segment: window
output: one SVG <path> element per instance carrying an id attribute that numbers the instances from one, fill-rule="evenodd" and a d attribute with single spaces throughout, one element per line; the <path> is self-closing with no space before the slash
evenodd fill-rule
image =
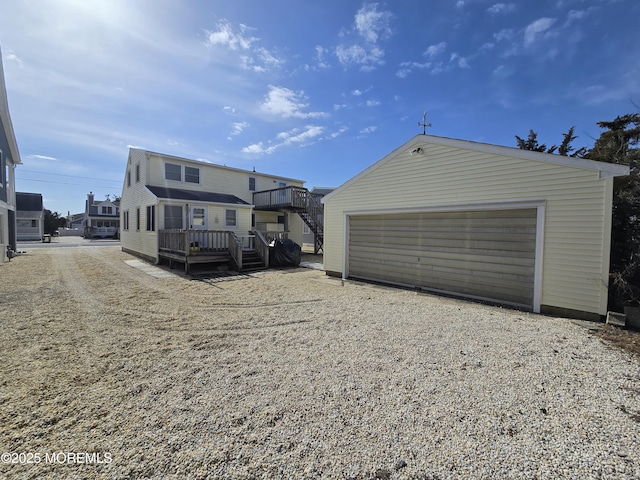
<path id="1" fill-rule="evenodd" d="M 139 206 L 136 210 L 136 231 L 139 231 L 140 229 L 140 210 Z"/>
<path id="2" fill-rule="evenodd" d="M 131 173 L 128 169 L 127 174 L 127 187 L 130 187 L 131 185 Z"/>
<path id="3" fill-rule="evenodd" d="M 165 205 L 164 210 L 164 229 L 183 229 L 183 222 L 182 206 L 169 205 Z"/>
<path id="4" fill-rule="evenodd" d="M 0 244 L 4 244 L 3 228 L 4 222 L 4 216 L 2 215 L 0 215 Z M 4 253 L 5 252 L 0 252 L 0 255 L 3 255 Z"/>
<path id="5" fill-rule="evenodd" d="M 180 181 L 182 180 L 181 169 L 181 165 L 166 163 L 165 166 L 165 180 L 171 180 Z"/>
<path id="6" fill-rule="evenodd" d="M 256 189 L 256 178 L 254 177 L 249 177 L 249 191 L 255 191 Z"/>
<path id="7" fill-rule="evenodd" d="M 225 226 L 228 227 L 233 227 L 237 226 L 237 211 L 233 209 L 226 209 L 225 212 Z"/>
<path id="8" fill-rule="evenodd" d="M 0 188 L 4 188 L 5 177 L 3 179 L 3 175 L 5 171 L 4 163 L 5 161 L 2 150 L 0 150 Z M 6 175 L 8 181 L 8 169 Z M 3 253 L 1 252 L 0 252 L 1 255 Z"/>
<path id="9" fill-rule="evenodd" d="M 303 227 L 303 234 L 307 235 L 311 233 L 311 231 L 308 225 L 305 223 Z"/>
<path id="10" fill-rule="evenodd" d="M 122 221 L 123 225 L 123 230 L 129 230 L 129 211 L 127 210 L 123 212 L 123 217 Z"/>
<path id="11" fill-rule="evenodd" d="M 102 214 L 109 214 L 109 215 L 113 214 L 113 207 L 109 206 L 102 206 Z"/>
<path id="12" fill-rule="evenodd" d="M 140 179 L 140 165 L 138 162 L 135 166 L 135 179 L 136 183 L 139 183 Z"/>
<path id="13" fill-rule="evenodd" d="M 198 184 L 200 183 L 199 178 L 199 168 L 185 166 L 185 182 L 190 183 L 194 183 Z"/>
<path id="14" fill-rule="evenodd" d="M 155 231 L 155 205 L 151 205 L 146 207 L 146 230 L 149 231 Z"/>

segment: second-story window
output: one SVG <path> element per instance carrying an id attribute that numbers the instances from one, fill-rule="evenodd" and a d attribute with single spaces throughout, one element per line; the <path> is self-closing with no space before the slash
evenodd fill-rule
<path id="1" fill-rule="evenodd" d="M 185 182 L 189 183 L 193 183 L 200 184 L 199 168 L 185 166 Z"/>
<path id="2" fill-rule="evenodd" d="M 254 177 L 249 177 L 249 191 L 255 191 L 256 189 L 256 178 Z"/>
<path id="3" fill-rule="evenodd" d="M 102 214 L 109 214 L 109 215 L 113 213 L 113 207 L 109 206 L 102 206 Z"/>
<path id="4" fill-rule="evenodd" d="M 165 179 L 168 180 L 182 181 L 181 166 L 177 164 L 165 163 Z"/>
<path id="5" fill-rule="evenodd" d="M 135 166 L 135 180 L 137 184 L 140 180 L 140 165 L 138 162 Z"/>

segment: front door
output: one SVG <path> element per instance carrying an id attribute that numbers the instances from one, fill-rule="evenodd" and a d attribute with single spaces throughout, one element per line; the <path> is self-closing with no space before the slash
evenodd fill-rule
<path id="1" fill-rule="evenodd" d="M 191 247 L 195 247 L 197 251 L 208 248 L 208 241 L 206 231 L 208 228 L 208 223 L 207 206 L 190 206 L 189 222 Z"/>
<path id="2" fill-rule="evenodd" d="M 195 230 L 208 230 L 207 206 L 191 206 L 190 211 L 190 217 L 189 221 L 190 223 L 190 229 Z"/>

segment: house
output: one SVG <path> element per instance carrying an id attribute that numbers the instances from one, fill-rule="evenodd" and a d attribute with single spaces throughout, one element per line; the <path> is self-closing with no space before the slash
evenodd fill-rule
<path id="1" fill-rule="evenodd" d="M 309 245 L 313 245 L 314 253 L 317 254 L 322 250 L 322 232 L 317 233 L 312 230 L 309 225 L 305 224 L 303 234 L 304 232 L 303 243 Z M 313 187 L 310 192 L 311 197 L 315 200 L 320 209 L 318 216 L 320 221 L 318 226 L 322 226 L 324 220 L 323 207 L 321 203 L 322 198 L 334 190 L 334 188 L 328 187 Z"/>
<path id="2" fill-rule="evenodd" d="M 37 193 L 32 193 L 16 192 L 17 241 L 39 241 L 43 239 L 44 231 L 44 219 L 43 198 L 41 194 Z"/>
<path id="3" fill-rule="evenodd" d="M 7 95 L 2 64 L 2 56 L 0 50 L 0 264 L 7 259 L 8 248 L 15 251 L 17 247 L 15 177 L 14 168 L 21 163 L 20 157 L 9 111 Z"/>
<path id="4" fill-rule="evenodd" d="M 93 193 L 91 191 L 87 196 L 83 225 L 84 233 L 84 238 L 118 238 L 120 227 L 120 199 L 111 200 L 108 195 L 105 200 L 96 200 Z"/>
<path id="5" fill-rule="evenodd" d="M 68 213 L 67 218 L 67 228 L 71 230 L 79 229 L 83 229 L 83 225 L 85 218 L 85 212 L 73 214 Z"/>
<path id="6" fill-rule="evenodd" d="M 325 197 L 325 242 L 324 263 L 327 274 L 393 284 L 494 302 L 544 313 L 583 318 L 599 318 L 607 313 L 607 302 L 614 177 L 628 175 L 629 169 L 624 166 L 428 135 L 418 135 L 348 181 Z"/>
<path id="7" fill-rule="evenodd" d="M 157 263 L 163 261 L 183 263 L 187 273 L 193 264 L 202 263 L 243 270 L 268 266 L 268 244 L 275 238 L 288 238 L 302 245 L 304 223 L 314 223 L 313 215 L 309 213 L 310 194 L 299 180 L 245 170 L 138 149 L 130 148 L 121 197 L 121 245 L 123 250 Z"/>

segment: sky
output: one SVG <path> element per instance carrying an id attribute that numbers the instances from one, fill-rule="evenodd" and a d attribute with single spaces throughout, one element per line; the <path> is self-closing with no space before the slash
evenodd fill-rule
<path id="1" fill-rule="evenodd" d="M 532 128 L 544 144 L 559 144 L 568 128 L 575 125 L 575 147 L 591 146 L 601 132 L 596 123 L 637 111 L 640 104 L 640 3 L 636 0 L 523 0 L 501 3 L 491 0 L 397 0 L 386 2 L 339 0 L 0 0 L 0 44 L 11 117 L 22 162 L 16 169 L 17 191 L 43 193 L 45 208 L 62 214 L 82 212 L 89 191 L 98 199 L 121 194 L 129 147 L 133 147 L 306 181 L 306 186 L 337 187 L 421 132 L 423 115 L 427 111 L 427 134 L 515 147 L 515 134 L 525 138 Z"/>

